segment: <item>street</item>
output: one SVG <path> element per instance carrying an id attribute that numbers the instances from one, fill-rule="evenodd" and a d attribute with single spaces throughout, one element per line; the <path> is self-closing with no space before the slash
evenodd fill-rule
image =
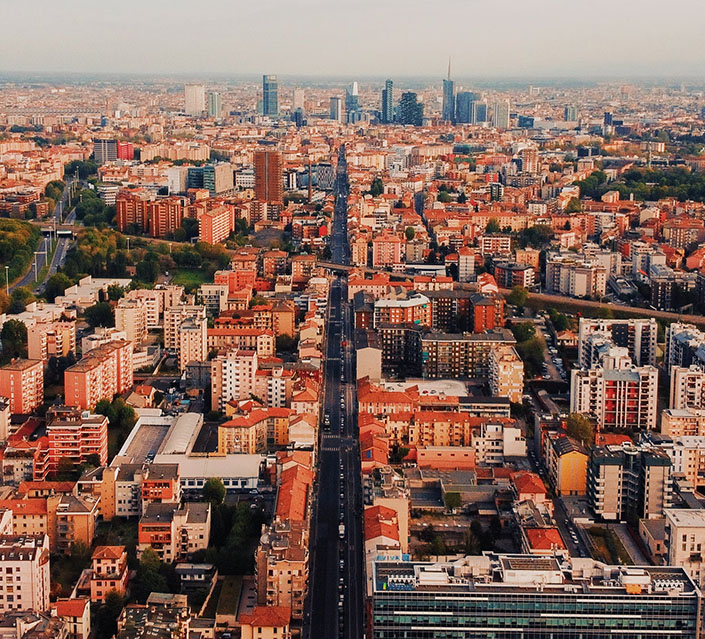
<path id="1" fill-rule="evenodd" d="M 364 591 L 364 554 L 362 536 L 362 506 L 359 446 L 357 434 L 357 407 L 355 383 L 354 350 L 352 343 L 352 315 L 347 300 L 346 280 L 340 277 L 332 283 L 329 299 L 326 348 L 324 413 L 326 417 L 320 432 L 319 465 L 310 546 L 310 579 L 303 635 L 314 639 L 342 637 L 359 639 L 363 635 Z M 341 147 L 335 191 L 336 196 L 331 247 L 332 261 L 347 263 L 349 256 L 346 231 L 348 187 L 344 151 Z"/>

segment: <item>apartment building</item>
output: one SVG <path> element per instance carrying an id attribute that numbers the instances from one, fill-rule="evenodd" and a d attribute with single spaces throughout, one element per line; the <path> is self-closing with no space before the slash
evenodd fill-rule
<path id="1" fill-rule="evenodd" d="M 66 458 L 76 465 L 95 459 L 101 465 L 106 464 L 108 455 L 108 417 L 101 415 L 94 415 L 77 408 L 66 406 L 52 406 L 47 413 L 47 420 L 46 433 L 48 440 L 48 473 L 56 473 L 61 459 Z"/>
<path id="2" fill-rule="evenodd" d="M 488 362 L 489 372 L 489 384 L 492 397 L 507 397 L 512 403 L 521 403 L 524 385 L 524 369 L 523 362 L 516 351 L 515 347 L 510 345 L 502 345 L 490 351 Z"/>
<path id="3" fill-rule="evenodd" d="M 431 304 L 429 298 L 419 293 L 411 293 L 403 297 L 379 299 L 374 302 L 374 309 L 373 324 L 375 328 L 382 324 L 414 324 L 427 327 L 431 327 Z"/>
<path id="4" fill-rule="evenodd" d="M 670 385 L 669 408 L 677 410 L 688 409 L 695 409 L 697 410 L 705 408 L 705 369 L 695 365 L 691 365 L 687 367 L 674 366 L 670 369 Z"/>
<path id="5" fill-rule="evenodd" d="M 137 233 L 143 233 L 155 238 L 166 238 L 181 226 L 183 215 L 183 207 L 181 198 L 172 196 L 156 198 L 150 193 L 142 189 L 123 189 L 116 195 L 116 223 L 119 231 L 124 232 L 129 229 Z"/>
<path id="6" fill-rule="evenodd" d="M 211 362 L 211 396 L 212 406 L 224 410 L 224 405 L 233 400 L 250 399 L 255 390 L 258 364 L 258 357 L 256 351 L 240 349 L 219 354 Z"/>
<path id="7" fill-rule="evenodd" d="M 198 305 L 176 304 L 164 309 L 164 345 L 165 349 L 173 352 L 177 352 L 179 347 L 179 329 L 183 321 L 190 317 L 206 318 L 206 306 Z"/>
<path id="8" fill-rule="evenodd" d="M 669 508 L 672 502 L 671 476 L 674 468 L 667 453 L 657 447 L 625 444 L 621 446 L 596 446 L 591 451 L 587 474 L 587 495 L 588 501 L 595 515 L 605 520 L 657 519 L 663 516 L 664 509 Z"/>
<path id="9" fill-rule="evenodd" d="M 180 371 L 184 371 L 189 363 L 194 362 L 206 362 L 209 351 L 207 341 L 207 319 L 203 316 L 192 316 L 181 322 L 178 335 L 178 363 Z"/>
<path id="10" fill-rule="evenodd" d="M 227 239 L 234 228 L 234 214 L 231 208 L 224 206 L 220 206 L 203 213 L 199 219 L 199 241 L 205 242 L 209 244 L 215 244 L 223 242 Z"/>
<path id="11" fill-rule="evenodd" d="M 695 366 L 699 368 L 705 368 L 705 334 L 693 325 L 674 322 L 668 326 L 666 336 L 666 352 L 664 361 L 670 374 L 673 367 L 688 367 Z"/>
<path id="12" fill-rule="evenodd" d="M 579 327 L 578 365 L 583 368 L 591 368 L 596 362 L 599 356 L 592 351 L 588 337 L 594 334 L 602 335 L 609 339 L 615 346 L 627 348 L 628 353 L 635 365 L 639 366 L 650 365 L 655 365 L 658 330 L 658 326 L 655 318 L 621 319 L 580 318 Z"/>
<path id="13" fill-rule="evenodd" d="M 187 558 L 194 552 L 207 549 L 210 534 L 211 508 L 209 503 L 186 502 L 182 505 L 166 503 L 151 503 L 146 505 L 138 524 L 138 554 L 140 555 L 149 546 L 157 553 L 161 560 L 168 563 Z"/>
<path id="14" fill-rule="evenodd" d="M 480 254 L 483 258 L 487 256 L 495 257 L 500 256 L 507 256 L 511 255 L 511 235 L 491 234 L 489 235 L 483 235 L 477 238 L 478 245 Z"/>
<path id="15" fill-rule="evenodd" d="M 544 455 L 549 478 L 557 494 L 562 495 L 584 495 L 586 491 L 586 483 L 588 452 L 577 440 L 562 433 L 549 436 L 545 444 Z"/>
<path id="16" fill-rule="evenodd" d="M 136 345 L 141 343 L 146 338 L 148 326 L 147 319 L 148 314 L 146 304 L 140 299 L 121 298 L 118 302 L 115 308 L 115 330 L 124 332 L 128 341 L 132 341 Z"/>
<path id="17" fill-rule="evenodd" d="M 595 260 L 588 259 L 572 253 L 562 254 L 549 254 L 546 261 L 546 292 L 578 297 L 600 298 L 605 295 L 607 281 L 609 274 L 604 266 Z"/>
<path id="18" fill-rule="evenodd" d="M 49 610 L 50 580 L 50 563 L 49 542 L 47 534 L 37 535 L 0 535 L 0 562 L 4 573 L 0 581 L 0 614 L 12 611 L 45 611 Z"/>
<path id="19" fill-rule="evenodd" d="M 0 367 L 0 396 L 9 399 L 10 414 L 25 414 L 30 413 L 44 402 L 43 368 L 43 360 L 17 359 L 4 366 Z"/>
<path id="20" fill-rule="evenodd" d="M 421 337 L 421 345 L 422 375 L 426 378 L 461 378 L 488 377 L 490 369 L 489 364 L 490 354 L 493 349 L 503 345 L 512 345 L 516 343 L 510 331 L 503 329 L 499 329 L 479 334 L 460 334 L 428 333 Z"/>
<path id="21" fill-rule="evenodd" d="M 126 593 L 129 574 L 127 562 L 127 554 L 125 546 L 97 546 L 94 550 L 91 558 L 90 581 L 90 600 L 94 603 L 103 603 L 108 593 L 114 590 L 122 595 Z"/>
<path id="22" fill-rule="evenodd" d="M 372 267 L 377 268 L 392 267 L 402 262 L 402 242 L 401 238 L 385 230 L 381 233 L 372 239 Z"/>
<path id="23" fill-rule="evenodd" d="M 612 347 L 602 358 L 595 368 L 587 369 L 573 369 L 571 373 L 570 410 L 595 418 L 599 428 L 631 430 L 654 430 L 656 426 L 658 370 L 653 366 L 637 366 L 633 364 L 626 348 Z"/>
<path id="24" fill-rule="evenodd" d="M 689 436 L 705 436 L 705 409 L 689 409 L 666 409 L 662 411 L 661 420 L 661 433 L 666 436 L 674 437 Z"/>
<path id="25" fill-rule="evenodd" d="M 237 415 L 218 426 L 218 451 L 222 454 L 238 453 L 249 454 L 263 453 L 267 451 L 268 429 L 269 416 L 266 410 L 256 410 L 247 415 Z"/>
<path id="26" fill-rule="evenodd" d="M 41 360 L 46 363 L 52 357 L 65 357 L 76 352 L 76 321 L 54 321 L 37 323 L 27 328 L 28 360 Z"/>
<path id="27" fill-rule="evenodd" d="M 208 351 L 215 349 L 240 349 L 256 351 L 259 358 L 274 357 L 276 344 L 274 331 L 270 329 L 264 329 L 244 327 L 238 327 L 218 325 L 207 329 L 207 345 Z"/>
<path id="28" fill-rule="evenodd" d="M 129 341 L 113 341 L 92 350 L 87 354 L 76 364 L 66 369 L 64 377 L 66 400 L 66 405 L 86 409 L 92 409 L 102 399 L 112 399 L 114 395 L 123 393 L 131 389 L 133 382 L 133 343 Z"/>

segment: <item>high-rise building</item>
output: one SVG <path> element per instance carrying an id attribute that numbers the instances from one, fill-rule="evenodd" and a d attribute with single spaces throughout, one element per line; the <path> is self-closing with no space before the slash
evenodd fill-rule
<path id="1" fill-rule="evenodd" d="M 568 122 L 576 122 L 578 119 L 578 111 L 577 106 L 573 105 L 567 105 L 564 109 L 564 120 Z"/>
<path id="2" fill-rule="evenodd" d="M 472 110 L 471 123 L 475 124 L 487 122 L 487 113 L 488 109 L 486 101 L 479 101 L 479 100 L 472 103 Z"/>
<path id="3" fill-rule="evenodd" d="M 44 397 L 43 372 L 43 360 L 38 360 L 17 359 L 0 368 L 0 396 L 8 398 L 10 406 L 10 414 L 28 414 L 43 403 Z"/>
<path id="4" fill-rule="evenodd" d="M 273 149 L 261 149 L 255 151 L 254 157 L 255 169 L 255 196 L 258 201 L 278 204 L 283 202 L 283 164 L 282 155 L 280 151 Z"/>
<path id="5" fill-rule="evenodd" d="M 358 83 L 354 80 L 346 89 L 345 101 L 346 119 L 346 123 L 353 123 L 358 122 L 361 118 L 361 112 L 359 102 L 359 92 Z"/>
<path id="6" fill-rule="evenodd" d="M 393 90 L 393 81 L 389 79 L 385 81 L 385 87 L 382 91 L 382 97 L 381 120 L 382 123 L 387 124 L 392 123 L 394 119 Z"/>
<path id="7" fill-rule="evenodd" d="M 502 100 L 496 102 L 494 106 L 494 126 L 498 129 L 508 129 L 510 125 L 510 106 L 508 100 Z"/>
<path id="8" fill-rule="evenodd" d="M 224 206 L 219 206 L 203 213 L 199 219 L 199 241 L 205 242 L 209 244 L 216 244 L 225 241 L 233 230 L 233 213 L 230 207 Z"/>
<path id="9" fill-rule="evenodd" d="M 220 119 L 222 111 L 221 98 L 220 93 L 215 91 L 209 91 L 207 97 L 207 109 L 209 118 Z"/>
<path id="10" fill-rule="evenodd" d="M 581 318 L 579 324 L 578 363 L 580 367 L 590 368 L 597 363 L 597 355 L 588 342 L 588 338 L 595 333 L 603 335 L 611 340 L 614 345 L 627 348 L 631 358 L 637 366 L 650 365 L 655 366 L 658 329 L 656 320 L 652 318 L 615 319 Z"/>
<path id="11" fill-rule="evenodd" d="M 419 102 L 415 92 L 404 92 L 402 94 L 399 106 L 399 123 L 406 125 L 422 126 L 423 122 L 423 104 Z"/>
<path id="12" fill-rule="evenodd" d="M 189 115 L 200 116 L 206 107 L 206 100 L 205 87 L 202 85 L 192 84 L 188 84 L 184 86 L 185 105 L 184 112 Z"/>
<path id="13" fill-rule="evenodd" d="M 336 121 L 340 122 L 342 114 L 342 101 L 340 97 L 334 97 L 336 96 L 330 98 L 330 102 L 329 115 L 330 119 Z"/>
<path id="14" fill-rule="evenodd" d="M 147 334 L 147 309 L 146 304 L 141 300 L 135 299 L 121 298 L 115 308 L 115 326 L 117 330 L 125 332 L 126 339 L 138 344 L 146 338 Z"/>
<path id="15" fill-rule="evenodd" d="M 66 458 L 77 464 L 89 461 L 91 456 L 95 455 L 100 464 L 106 464 L 108 457 L 108 418 L 102 415 L 89 414 L 80 409 L 66 406 L 52 406 L 47 413 L 47 421 L 46 432 L 48 439 L 48 472 L 53 473 L 59 469 L 60 460 Z"/>
<path id="16" fill-rule="evenodd" d="M 242 400 L 251 398 L 251 394 L 255 392 L 255 384 L 258 365 L 257 351 L 237 349 L 219 355 L 211 361 L 211 386 L 212 406 L 222 410 L 230 400 Z"/>
<path id="17" fill-rule="evenodd" d="M 107 162 L 116 161 L 118 158 L 118 142 L 114 139 L 101 139 L 97 138 L 93 140 L 93 147 L 94 159 L 97 164 L 102 164 Z"/>
<path id="18" fill-rule="evenodd" d="M 17 534 L 17 536 L 7 535 L 0 536 L 0 557 L 6 578 L 0 584 L 0 613 L 11 611 L 45 611 L 49 609 L 50 579 L 50 564 L 49 539 L 46 534 L 34 535 Z M 18 628 L 22 622 L 18 618 Z"/>
<path id="19" fill-rule="evenodd" d="M 443 80 L 442 111 L 442 120 L 448 122 L 453 122 L 455 118 L 455 106 L 454 83 L 450 76 L 450 61 L 449 59 L 448 68 L 448 78 Z"/>
<path id="20" fill-rule="evenodd" d="M 473 107 L 479 98 L 478 94 L 471 92 L 464 91 L 457 94 L 456 99 L 456 122 L 461 123 L 473 123 Z"/>
<path id="21" fill-rule="evenodd" d="M 272 74 L 263 76 L 262 115 L 276 119 L 279 115 L 278 92 L 278 85 L 277 76 Z"/>
<path id="22" fill-rule="evenodd" d="M 232 191 L 234 187 L 234 174 L 232 165 L 228 162 L 222 162 L 220 163 L 203 165 L 203 188 L 208 189 L 211 197 Z"/>
<path id="23" fill-rule="evenodd" d="M 305 108 L 305 94 L 303 88 L 295 88 L 293 92 L 293 96 L 292 105 L 293 110 L 299 109 L 304 110 Z"/>

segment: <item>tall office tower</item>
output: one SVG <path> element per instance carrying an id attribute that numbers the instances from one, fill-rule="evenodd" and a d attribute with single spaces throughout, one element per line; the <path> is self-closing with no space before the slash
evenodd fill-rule
<path id="1" fill-rule="evenodd" d="M 96 138 L 93 142 L 94 154 L 94 159 L 97 164 L 102 164 L 106 162 L 118 160 L 118 144 L 117 140 L 111 139 L 100 139 Z"/>
<path id="2" fill-rule="evenodd" d="M 185 85 L 184 91 L 185 99 L 185 106 L 184 110 L 186 114 L 191 115 L 200 116 L 204 110 L 206 105 L 205 87 L 202 85 L 189 84 L 191 85 Z"/>
<path id="3" fill-rule="evenodd" d="M 346 123 L 354 123 L 360 121 L 359 91 L 357 82 L 352 82 L 346 89 L 345 101 L 346 119 Z"/>
<path id="4" fill-rule="evenodd" d="M 209 117 L 217 119 L 221 117 L 222 108 L 221 103 L 221 97 L 219 93 L 214 91 L 209 91 L 207 95 L 207 109 Z"/>
<path id="5" fill-rule="evenodd" d="M 508 129 L 510 125 L 509 108 L 509 101 L 506 100 L 495 102 L 494 109 L 494 127 L 500 129 Z"/>
<path id="6" fill-rule="evenodd" d="M 263 75 L 263 86 L 262 109 L 262 115 L 274 118 L 279 117 L 278 94 L 278 88 L 277 75 Z"/>
<path id="7" fill-rule="evenodd" d="M 423 104 L 418 101 L 416 92 L 403 92 L 401 98 L 399 108 L 399 120 L 401 124 L 421 126 L 423 122 Z"/>
<path id="8" fill-rule="evenodd" d="M 469 92 L 459 92 L 456 97 L 456 122 L 461 123 L 473 123 L 473 108 L 475 104 L 479 99 L 479 95 L 477 93 Z"/>
<path id="9" fill-rule="evenodd" d="M 296 108 L 291 115 L 291 119 L 295 124 L 297 128 L 301 128 L 306 122 L 304 115 L 303 109 L 299 108 Z"/>
<path id="10" fill-rule="evenodd" d="M 577 122 L 578 118 L 578 109 L 576 105 L 567 105 L 564 109 L 564 120 L 568 122 Z"/>
<path id="11" fill-rule="evenodd" d="M 264 149 L 255 151 L 255 197 L 259 202 L 279 203 L 283 203 L 283 186 L 282 179 L 283 165 L 281 152 L 273 149 Z"/>
<path id="12" fill-rule="evenodd" d="M 334 96 L 330 98 L 330 119 L 336 121 L 340 122 L 342 114 L 342 98 Z"/>
<path id="13" fill-rule="evenodd" d="M 382 123 L 387 124 L 392 123 L 394 119 L 393 94 L 393 81 L 389 78 L 385 83 L 385 87 L 382 91 L 382 98 L 381 121 Z"/>
<path id="14" fill-rule="evenodd" d="M 455 110 L 454 83 L 450 77 L 450 60 L 449 58 L 448 67 L 448 75 L 447 79 L 443 80 L 443 85 L 442 120 L 448 122 L 454 122 Z"/>
<path id="15" fill-rule="evenodd" d="M 299 109 L 304 110 L 304 106 L 305 98 L 304 90 L 300 88 L 295 88 L 293 92 L 293 99 L 292 104 L 293 110 Z"/>
<path id="16" fill-rule="evenodd" d="M 479 101 L 474 103 L 473 104 L 472 119 L 472 123 L 474 124 L 487 122 L 488 116 L 488 107 L 486 101 Z"/>

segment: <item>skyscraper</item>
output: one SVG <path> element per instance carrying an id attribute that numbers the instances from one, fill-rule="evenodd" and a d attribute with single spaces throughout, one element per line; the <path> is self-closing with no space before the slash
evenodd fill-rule
<path id="1" fill-rule="evenodd" d="M 495 103 L 494 108 L 494 127 L 500 129 L 508 129 L 510 125 L 509 108 L 509 100 L 500 100 Z"/>
<path id="2" fill-rule="evenodd" d="M 283 169 L 282 156 L 281 152 L 274 149 L 262 149 L 255 151 L 254 159 L 255 167 L 255 197 L 259 202 L 279 203 L 283 203 L 283 192 L 282 173 Z"/>
<path id="3" fill-rule="evenodd" d="M 279 116 L 278 95 L 278 88 L 277 75 L 263 75 L 263 87 L 262 110 L 262 114 L 265 116 L 275 118 Z"/>
<path id="4" fill-rule="evenodd" d="M 472 105 L 472 112 L 471 123 L 475 124 L 487 122 L 487 102 L 477 100 Z"/>
<path id="5" fill-rule="evenodd" d="M 461 123 L 472 123 L 473 107 L 477 100 L 479 100 L 479 95 L 472 92 L 459 92 L 456 97 L 456 122 Z"/>
<path id="6" fill-rule="evenodd" d="M 358 89 L 358 82 L 352 82 L 346 89 L 345 103 L 346 117 L 346 123 L 354 123 L 360 121 L 360 111 Z"/>
<path id="7" fill-rule="evenodd" d="M 423 122 L 423 104 L 418 101 L 416 92 L 403 92 L 401 98 L 399 108 L 399 123 L 408 125 L 421 126 Z"/>
<path id="8" fill-rule="evenodd" d="M 568 122 L 576 122 L 578 119 L 578 111 L 577 106 L 573 105 L 567 105 L 564 109 L 564 120 Z"/>
<path id="9" fill-rule="evenodd" d="M 300 88 L 295 88 L 293 92 L 293 101 L 292 105 L 294 110 L 299 109 L 304 110 L 304 106 L 305 98 L 304 90 Z"/>
<path id="10" fill-rule="evenodd" d="M 392 123 L 394 119 L 393 94 L 393 81 L 389 78 L 385 83 L 385 87 L 382 91 L 382 99 L 381 122 L 387 124 Z"/>
<path id="11" fill-rule="evenodd" d="M 443 80 L 443 86 L 442 119 L 447 122 L 453 122 L 455 118 L 454 82 L 450 79 L 450 60 L 449 58 L 448 69 L 448 75 L 447 79 Z"/>
<path id="12" fill-rule="evenodd" d="M 330 98 L 330 104 L 329 115 L 330 119 L 336 121 L 341 122 L 342 106 L 342 98 L 334 96 Z"/>
<path id="13" fill-rule="evenodd" d="M 221 98 L 219 93 L 214 91 L 209 91 L 207 95 L 207 109 L 209 117 L 217 119 L 221 117 L 222 108 L 221 103 Z"/>
<path id="14" fill-rule="evenodd" d="M 184 110 L 187 115 L 201 115 L 205 108 L 205 87 L 202 85 L 188 84 L 184 86 L 185 106 Z"/>

